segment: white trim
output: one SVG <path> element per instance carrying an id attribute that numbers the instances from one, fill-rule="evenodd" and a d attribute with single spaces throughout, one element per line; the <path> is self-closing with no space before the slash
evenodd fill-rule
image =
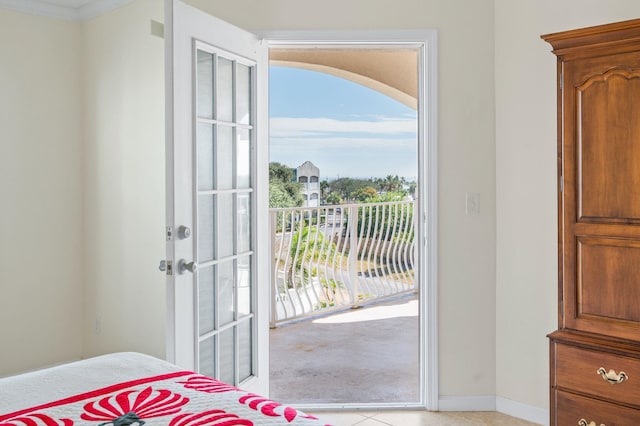
<path id="1" fill-rule="evenodd" d="M 439 411 L 496 411 L 496 396 L 440 396 L 438 403 Z"/>
<path id="2" fill-rule="evenodd" d="M 545 426 L 549 424 L 549 410 L 544 409 L 532 406 L 498 396 L 496 399 L 496 411 L 518 418 L 538 424 L 545 425 Z"/>
<path id="3" fill-rule="evenodd" d="M 432 41 L 438 30 L 378 30 L 374 31 L 360 30 L 355 30 L 349 31 L 343 30 L 341 31 L 255 31 L 256 36 L 266 39 L 272 45 L 290 45 L 327 44 L 329 43 L 338 45 L 347 44 L 385 44 L 394 43 L 406 45 L 416 44 L 421 44 L 427 41 Z"/>
<path id="4" fill-rule="evenodd" d="M 134 1 L 132 0 L 96 0 L 81 7 L 77 9 L 78 13 L 78 20 L 86 20 L 94 18 L 128 4 Z"/>
<path id="5" fill-rule="evenodd" d="M 0 0 L 0 8 L 5 8 L 25 13 L 72 21 L 80 21 L 94 18 L 108 12 L 132 2 L 134 0 L 96 0 L 78 8 L 56 5 L 37 0 Z"/>
<path id="6" fill-rule="evenodd" d="M 537 424 L 547 426 L 549 423 L 549 411 L 541 408 L 532 406 L 515 401 L 506 398 L 493 396 L 440 396 L 439 403 L 439 410 L 448 412 L 469 411 L 494 411 Z"/>
<path id="7" fill-rule="evenodd" d="M 421 271 L 427 271 L 425 288 L 421 293 L 421 305 L 424 330 L 426 331 L 423 360 L 425 371 L 423 377 L 426 382 L 424 390 L 425 400 L 425 405 L 428 410 L 438 410 L 439 380 L 439 363 L 438 284 L 438 194 L 438 131 L 437 127 L 438 95 L 438 79 L 437 50 L 438 44 L 437 31 L 433 30 L 423 34 L 424 43 L 423 54 L 421 61 L 421 78 L 422 86 L 419 107 L 425 115 L 423 122 L 427 129 L 419 129 L 426 138 L 424 144 L 425 150 L 422 154 L 422 164 L 426 165 L 427 170 L 425 178 L 428 185 L 423 185 L 420 195 L 422 207 L 425 217 L 420 219 L 424 222 L 425 239 L 422 252 Z"/>
<path id="8" fill-rule="evenodd" d="M 418 171 L 421 182 L 427 182 L 420 189 L 421 233 L 421 258 L 419 262 L 420 279 L 425 283 L 421 292 L 420 317 L 422 321 L 420 329 L 425 331 L 423 343 L 420 348 L 421 364 L 420 374 L 421 398 L 420 404 L 429 410 L 438 410 L 439 363 L 438 358 L 438 241 L 437 237 L 438 221 L 437 217 L 438 185 L 437 90 L 437 30 L 393 30 L 391 31 L 264 31 L 255 33 L 260 37 L 267 40 L 270 46 L 322 45 L 369 45 L 373 46 L 388 45 L 409 45 L 421 47 L 418 110 L 424 114 L 420 121 L 419 136 L 420 140 L 419 149 L 420 163 L 423 167 Z"/>
<path id="9" fill-rule="evenodd" d="M 77 9 L 44 3 L 37 0 L 0 0 L 0 8 L 9 9 L 25 13 L 44 16 L 66 20 L 77 20 Z"/>

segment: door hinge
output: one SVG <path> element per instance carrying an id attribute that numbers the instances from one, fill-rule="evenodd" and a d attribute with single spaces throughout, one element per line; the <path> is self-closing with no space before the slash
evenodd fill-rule
<path id="1" fill-rule="evenodd" d="M 172 228 L 171 226 L 167 226 L 165 229 L 166 233 L 165 232 L 166 240 L 166 241 L 170 241 L 173 239 L 173 235 Z"/>
<path id="2" fill-rule="evenodd" d="M 560 176 L 560 192 L 562 193 L 564 190 L 564 177 L 562 176 Z"/>

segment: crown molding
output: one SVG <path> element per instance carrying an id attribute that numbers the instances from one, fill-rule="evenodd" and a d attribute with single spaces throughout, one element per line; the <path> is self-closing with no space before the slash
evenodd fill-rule
<path id="1" fill-rule="evenodd" d="M 0 0 L 0 8 L 10 9 L 25 13 L 38 15 L 72 21 L 81 21 L 91 19 L 132 2 L 134 0 L 96 0 L 78 8 L 55 5 L 38 0 Z"/>

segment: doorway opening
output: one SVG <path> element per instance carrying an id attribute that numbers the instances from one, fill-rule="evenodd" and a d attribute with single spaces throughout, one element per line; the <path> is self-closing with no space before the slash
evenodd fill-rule
<path id="1" fill-rule="evenodd" d="M 420 188 L 425 185 L 420 132 L 420 48 L 412 45 L 316 46 L 275 47 L 270 49 L 270 210 L 272 229 L 272 299 L 270 351 L 270 397 L 298 405 L 383 406 L 423 405 L 423 350 L 421 294 L 425 273 L 421 266 Z"/>

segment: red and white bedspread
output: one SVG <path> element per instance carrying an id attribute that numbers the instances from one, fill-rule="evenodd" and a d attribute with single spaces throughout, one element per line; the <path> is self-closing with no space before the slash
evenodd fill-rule
<path id="1" fill-rule="evenodd" d="M 300 411 L 193 372 L 181 370 L 175 366 L 145 355 L 126 353 L 100 357 L 50 369 L 0 380 L 0 426 L 59 426 L 82 425 L 111 426 L 148 425 L 193 426 L 304 425 L 325 425 L 325 423 Z M 134 378 L 136 370 L 140 376 Z"/>

